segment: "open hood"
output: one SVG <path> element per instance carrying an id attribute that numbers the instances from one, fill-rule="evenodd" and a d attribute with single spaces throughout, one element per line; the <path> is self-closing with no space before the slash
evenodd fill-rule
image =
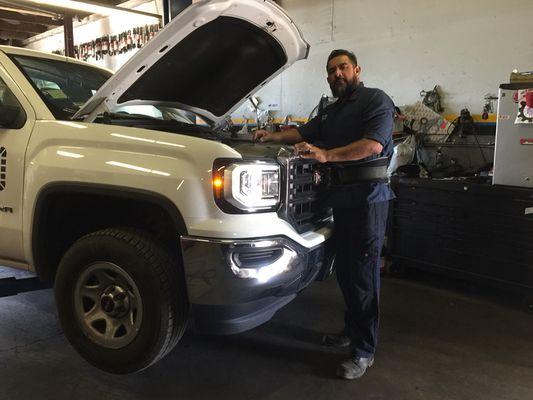
<path id="1" fill-rule="evenodd" d="M 100 113 L 120 106 L 138 104 L 166 104 L 194 112 L 214 125 L 218 125 L 223 120 L 256 91 L 296 61 L 307 57 L 309 48 L 295 24 L 279 6 L 268 0 L 204 0 L 193 4 L 176 17 L 109 79 L 73 117 L 90 122 Z"/>

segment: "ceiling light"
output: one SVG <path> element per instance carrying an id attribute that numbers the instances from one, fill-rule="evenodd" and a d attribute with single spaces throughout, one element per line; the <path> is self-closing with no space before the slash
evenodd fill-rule
<path id="1" fill-rule="evenodd" d="M 0 10 L 8 11 L 13 12 L 29 15 L 44 16 L 42 17 L 54 18 L 58 16 L 56 15 L 58 14 L 49 12 L 47 13 L 42 11 L 30 10 L 28 9 L 14 8 L 6 6 L 0 5 Z M 3 18 L 6 19 L 8 18 Z M 16 21 L 19 22 L 21 21 Z"/>
<path id="2" fill-rule="evenodd" d="M 114 6 L 109 6 L 97 3 L 68 0 L 24 0 L 24 2 L 42 5 L 64 8 L 76 11 L 81 11 L 90 14 L 99 14 L 108 16 L 127 13 L 133 13 L 161 19 L 160 15 Z"/>

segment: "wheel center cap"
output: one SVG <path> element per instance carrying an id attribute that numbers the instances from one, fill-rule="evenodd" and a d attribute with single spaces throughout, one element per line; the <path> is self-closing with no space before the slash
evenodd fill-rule
<path id="1" fill-rule="evenodd" d="M 115 307 L 115 303 L 112 297 L 106 295 L 101 298 L 101 307 L 103 311 L 109 314 L 109 313 L 113 312 L 113 311 Z"/>
<path id="2" fill-rule="evenodd" d="M 111 285 L 105 289 L 101 296 L 100 301 L 100 306 L 103 312 L 110 316 L 114 318 L 120 318 L 126 315 L 130 308 L 130 302 L 128 294 L 121 286 L 115 285 Z"/>

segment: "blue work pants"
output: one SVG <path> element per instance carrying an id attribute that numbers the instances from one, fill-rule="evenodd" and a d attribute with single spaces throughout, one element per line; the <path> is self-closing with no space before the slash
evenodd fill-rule
<path id="1" fill-rule="evenodd" d="M 380 258 L 385 234 L 389 203 L 388 201 L 369 204 L 356 208 L 334 208 L 335 238 L 337 249 L 335 264 L 337 279 L 346 304 L 345 319 L 345 333 L 352 338 L 352 355 L 356 357 L 368 357 L 374 354 L 378 338 L 379 315 L 380 275 Z"/>

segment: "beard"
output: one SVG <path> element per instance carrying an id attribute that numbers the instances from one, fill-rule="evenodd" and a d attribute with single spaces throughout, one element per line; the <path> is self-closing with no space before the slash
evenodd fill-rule
<path id="1" fill-rule="evenodd" d="M 330 88 L 334 97 L 338 98 L 342 98 L 350 94 L 354 91 L 358 84 L 358 82 L 356 78 L 350 81 L 348 81 L 342 78 L 338 78 L 330 84 Z"/>

